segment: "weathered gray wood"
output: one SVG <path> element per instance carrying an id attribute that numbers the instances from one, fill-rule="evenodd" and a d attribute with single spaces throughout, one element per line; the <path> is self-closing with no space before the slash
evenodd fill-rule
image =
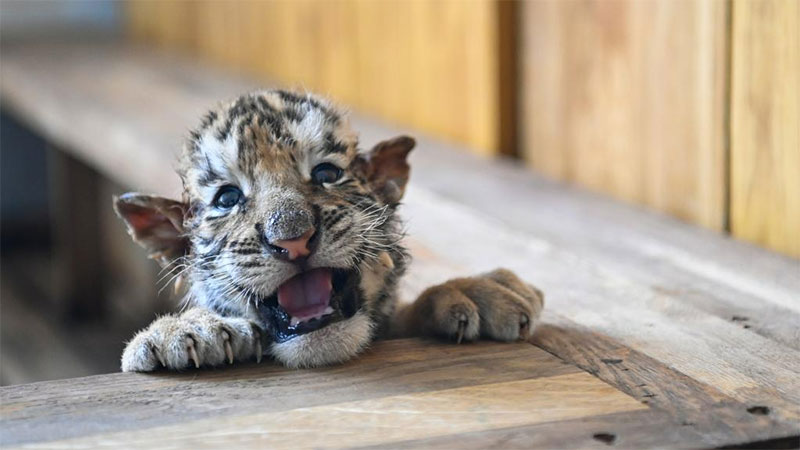
<path id="1" fill-rule="evenodd" d="M 217 417 L 143 429 L 91 435 L 80 438 L 45 442 L 44 446 L 66 448 L 122 447 L 127 448 L 218 448 L 234 445 L 238 448 L 337 448 L 352 446 L 377 445 L 390 446 L 398 442 L 523 426 L 623 412 L 647 413 L 649 409 L 584 372 L 498 383 L 484 384 L 312 406 L 279 411 Z"/>
<path id="2" fill-rule="evenodd" d="M 7 445 L 63 439 L 114 431 L 148 429 L 157 426 L 190 422 L 194 420 L 252 413 L 272 412 L 386 396 L 576 373 L 580 371 L 537 348 L 523 343 L 508 345 L 489 343 L 461 346 L 417 340 L 398 340 L 378 343 L 358 360 L 339 366 L 314 370 L 290 370 L 268 362 L 211 370 L 192 371 L 182 374 L 159 373 L 151 375 L 115 374 L 0 388 L 0 445 Z"/>
<path id="3" fill-rule="evenodd" d="M 798 433 L 795 421 L 791 419 L 786 421 L 774 420 L 768 415 L 753 414 L 747 410 L 757 405 L 737 401 L 719 391 L 715 386 L 700 383 L 652 358 L 612 340 L 605 336 L 582 327 L 563 317 L 551 315 L 547 324 L 541 327 L 534 340 L 537 345 L 584 369 L 655 409 L 664 411 L 685 429 L 690 429 L 704 436 L 707 445 L 719 446 L 768 439 L 779 435 L 790 436 Z"/>
<path id="4" fill-rule="evenodd" d="M 499 265 L 507 266 L 546 292 L 545 323 L 554 313 L 563 316 L 593 331 L 610 337 L 704 384 L 715 386 L 723 393 L 743 403 L 769 404 L 775 415 L 797 425 L 800 414 L 800 356 L 797 350 L 743 329 L 737 324 L 717 317 L 668 295 L 653 292 L 619 272 L 598 265 L 553 243 L 508 228 L 501 222 L 424 190 L 411 187 L 404 213 L 410 217 L 410 233 L 428 253 L 442 259 L 442 265 L 454 265 L 467 273 L 488 270 Z"/>
<path id="5" fill-rule="evenodd" d="M 495 430 L 467 433 L 393 443 L 391 448 L 406 449 L 472 449 L 479 450 L 491 448 L 513 449 L 546 448 L 571 449 L 604 448 L 628 448 L 632 449 L 653 448 L 700 448 L 714 445 L 705 438 L 693 430 L 676 425 L 668 415 L 654 411 L 643 413 L 638 411 L 618 413 L 608 415 Z M 360 447 L 376 449 L 382 446 Z"/>

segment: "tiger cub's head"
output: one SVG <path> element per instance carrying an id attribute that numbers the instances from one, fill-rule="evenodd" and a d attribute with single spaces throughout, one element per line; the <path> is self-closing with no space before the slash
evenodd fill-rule
<path id="1" fill-rule="evenodd" d="M 258 322 L 272 338 L 272 355 L 289 366 L 313 366 L 344 361 L 355 355 L 370 341 L 377 328 L 392 311 L 396 284 L 405 267 L 406 254 L 400 243 L 402 228 L 395 212 L 410 174 L 406 158 L 415 141 L 405 136 L 382 142 L 366 153 L 358 150 L 356 137 L 345 116 L 323 98 L 278 90 L 248 94 L 209 112 L 191 134 L 184 147 L 179 171 L 184 187 L 182 202 L 130 192 L 115 200 L 116 211 L 124 219 L 134 240 L 149 250 L 151 256 L 189 282 L 187 300 L 227 315 L 247 317 Z"/>

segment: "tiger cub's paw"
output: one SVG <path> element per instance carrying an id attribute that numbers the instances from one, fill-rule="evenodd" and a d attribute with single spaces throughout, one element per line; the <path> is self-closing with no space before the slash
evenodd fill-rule
<path id="1" fill-rule="evenodd" d="M 415 309 L 423 316 L 418 318 L 420 325 L 427 333 L 451 338 L 460 343 L 463 340 L 474 340 L 480 337 L 502 341 L 526 340 L 531 336 L 538 322 L 544 303 L 543 293 L 538 289 L 522 281 L 511 271 L 504 269 L 498 269 L 491 272 L 473 277 L 454 279 L 426 290 L 415 303 Z"/>
<path id="2" fill-rule="evenodd" d="M 226 318 L 197 307 L 177 316 L 164 316 L 153 322 L 149 327 L 135 335 L 125 348 L 121 361 L 121 367 L 124 372 L 145 372 L 163 368 L 174 370 L 189 368 L 198 368 L 203 365 L 213 366 L 256 358 L 259 362 L 261 358 L 261 333 L 258 327 L 251 322 L 240 318 Z"/>

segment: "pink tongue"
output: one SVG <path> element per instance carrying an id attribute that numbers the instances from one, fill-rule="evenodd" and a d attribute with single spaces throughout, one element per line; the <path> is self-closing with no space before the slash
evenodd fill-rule
<path id="1" fill-rule="evenodd" d="M 278 294 L 278 302 L 283 309 L 293 317 L 298 318 L 312 317 L 321 314 L 328 306 L 330 301 L 332 288 L 331 273 L 330 269 L 316 269 L 296 276 L 289 280 L 279 287 Z"/>

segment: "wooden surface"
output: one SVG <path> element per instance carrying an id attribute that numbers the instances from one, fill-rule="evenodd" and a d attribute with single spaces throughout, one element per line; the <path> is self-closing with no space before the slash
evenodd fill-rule
<path id="1" fill-rule="evenodd" d="M 522 4 L 522 109 L 521 122 L 523 153 L 532 167 L 556 179 L 568 181 L 635 203 L 642 204 L 715 230 L 723 230 L 726 221 L 725 128 L 727 49 L 727 2 L 722 0 L 700 1 L 576 0 L 572 1 L 542 0 Z"/>
<path id="2" fill-rule="evenodd" d="M 227 443 L 305 448 L 351 446 L 388 443 L 458 434 L 467 431 L 484 431 L 648 409 L 639 402 L 586 373 L 531 345 L 486 343 L 458 347 L 451 345 L 412 340 L 382 342 L 356 361 L 327 369 L 294 371 L 269 364 L 223 370 L 196 371 L 182 375 L 159 374 L 155 375 L 120 374 L 76 379 L 68 390 L 62 382 L 39 383 L 2 391 L 4 445 L 48 441 L 75 447 L 125 446 L 129 448 L 176 444 L 214 448 Z M 584 439 L 591 441 L 591 430 L 585 430 Z"/>
<path id="3" fill-rule="evenodd" d="M 745 1 L 735 0 L 733 4 L 733 24 L 731 116 L 731 231 L 736 236 L 800 258 L 800 151 L 800 30 L 800 6 L 796 0 Z"/>
<path id="4" fill-rule="evenodd" d="M 407 300 L 433 282 L 506 265 L 546 292 L 544 323 L 530 344 L 454 346 L 415 341 L 378 343 L 367 356 L 344 366 L 312 371 L 291 372 L 269 365 L 173 375 L 113 375 L 3 388 L 0 438 L 5 443 L 72 439 L 74 445 L 148 445 L 161 436 L 176 446 L 227 439 L 255 445 L 281 442 L 297 423 L 330 423 L 332 413 L 356 419 L 335 425 L 346 433 L 322 444 L 370 446 L 388 443 L 404 447 L 506 446 L 578 447 L 616 445 L 627 447 L 658 446 L 704 447 L 765 441 L 795 444 L 800 423 L 800 262 L 682 223 L 536 177 L 517 166 L 468 156 L 443 143 L 422 137 L 412 159 L 412 181 L 401 213 L 408 219 L 411 249 L 416 258 L 402 288 Z M 111 44 L 61 47 L 21 46 L 4 48 L 0 79 L 3 108 L 110 177 L 138 189 L 176 194 L 178 181 L 170 166 L 182 135 L 206 105 L 252 86 L 251 82 L 202 69 L 191 63 Z M 365 146 L 400 132 L 356 115 L 353 121 Z M 378 425 L 422 411 L 431 416 L 403 432 Z M 579 395 L 550 395 L 559 388 L 583 393 L 594 402 Z M 314 446 L 316 437 L 303 435 L 298 442 Z"/>
<path id="5" fill-rule="evenodd" d="M 501 32 L 509 32 L 515 21 L 505 20 L 501 10 L 509 6 L 492 1 L 463 2 L 459 1 L 333 1 L 323 0 L 301 1 L 144 1 L 127 1 L 128 28 L 134 40 L 203 56 L 216 63 L 291 85 L 326 93 L 364 112 L 458 141 L 479 153 L 492 154 L 504 147 L 510 150 L 514 121 L 500 115 L 502 103 L 514 105 L 514 99 L 500 93 L 512 71 L 512 59 L 498 60 Z"/>

